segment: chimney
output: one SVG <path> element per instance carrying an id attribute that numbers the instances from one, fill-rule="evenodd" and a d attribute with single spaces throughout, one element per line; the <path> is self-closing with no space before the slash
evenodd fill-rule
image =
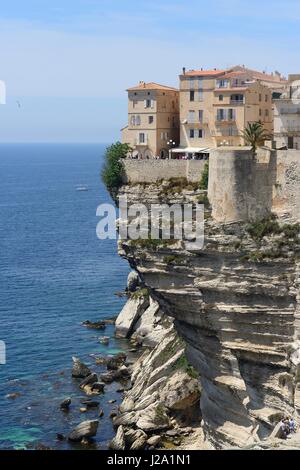
<path id="1" fill-rule="evenodd" d="M 140 81 L 139 84 L 139 85 L 144 87 L 145 89 L 145 85 L 146 85 L 144 81 Z"/>
<path id="2" fill-rule="evenodd" d="M 186 68 L 184 66 L 182 69 L 182 70 L 184 76 L 186 72 Z"/>

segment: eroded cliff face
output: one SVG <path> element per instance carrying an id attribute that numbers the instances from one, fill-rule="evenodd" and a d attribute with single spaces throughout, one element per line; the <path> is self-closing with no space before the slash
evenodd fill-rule
<path id="1" fill-rule="evenodd" d="M 187 251 L 184 242 L 154 244 L 150 241 L 120 241 L 119 252 L 138 273 L 163 311 L 174 319 L 175 328 L 186 344 L 186 354 L 189 361 L 199 373 L 201 388 L 200 408 L 205 436 L 217 448 L 226 448 L 231 446 L 246 447 L 269 436 L 278 420 L 285 414 L 298 416 L 299 406 L 298 364 L 299 360 L 299 296 L 298 229 L 293 225 L 281 230 L 271 222 L 265 231 L 239 223 L 223 225 L 216 224 L 206 211 L 205 242 L 203 250 Z M 203 194 L 198 191 L 180 189 L 178 193 L 166 185 L 123 186 L 119 194 L 126 194 L 129 202 L 142 202 L 148 204 L 155 202 L 180 202 L 201 201 Z"/>

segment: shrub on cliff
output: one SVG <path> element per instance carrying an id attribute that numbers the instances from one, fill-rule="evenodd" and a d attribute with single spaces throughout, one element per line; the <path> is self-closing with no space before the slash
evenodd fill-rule
<path id="1" fill-rule="evenodd" d="M 209 169 L 209 165 L 207 161 L 204 166 L 203 173 L 202 171 L 201 179 L 199 185 L 199 189 L 203 190 L 207 190 L 208 188 Z"/>
<path id="2" fill-rule="evenodd" d="M 101 176 L 104 183 L 110 193 L 114 194 L 122 184 L 122 176 L 123 170 L 122 159 L 126 158 L 127 154 L 132 150 L 128 144 L 124 144 L 117 142 L 106 149 L 105 158 L 105 162 L 103 167 Z"/>

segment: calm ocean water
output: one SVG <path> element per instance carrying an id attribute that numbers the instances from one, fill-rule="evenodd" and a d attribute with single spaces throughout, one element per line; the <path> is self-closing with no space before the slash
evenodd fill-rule
<path id="1" fill-rule="evenodd" d="M 110 200 L 108 195 L 100 180 L 99 174 L 103 158 L 104 146 L 94 145 L 0 145 L 0 340 L 5 341 L 7 349 L 7 365 L 0 365 L 0 448 L 22 448 L 37 441 L 54 448 L 70 449 L 68 442 L 56 442 L 56 432 L 66 433 L 83 419 L 94 419 L 98 412 L 79 413 L 80 399 L 84 397 L 78 388 L 78 384 L 70 377 L 72 355 L 77 355 L 95 368 L 91 353 L 110 354 L 126 348 L 126 344 L 112 338 L 108 347 L 100 344 L 97 340 L 101 333 L 81 327 L 81 322 L 86 319 L 95 320 L 116 315 L 123 306 L 124 301 L 113 294 L 124 288 L 129 270 L 128 264 L 117 256 L 116 241 L 101 241 L 97 239 L 95 230 L 97 224 L 96 209 L 99 204 Z M 107 402 L 112 398 L 121 399 L 114 384 L 100 400 L 105 412 L 98 431 L 97 446 L 103 448 L 113 432 L 108 414 L 111 409 Z M 59 410 L 59 401 L 69 395 L 73 397 L 72 410 L 66 414 Z M 88 185 L 89 192 L 76 192 L 76 186 L 81 184 Z M 21 394 L 15 399 L 7 399 L 6 394 L 17 393 Z M 113 335 L 113 327 L 109 326 L 104 334 Z"/>

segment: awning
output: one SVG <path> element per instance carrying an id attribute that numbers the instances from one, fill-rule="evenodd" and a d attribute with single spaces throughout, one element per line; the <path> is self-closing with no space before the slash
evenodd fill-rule
<path id="1" fill-rule="evenodd" d="M 191 147 L 188 147 L 184 148 L 177 148 L 171 149 L 172 151 L 172 153 L 209 153 L 210 149 L 211 148 L 205 148 Z"/>

